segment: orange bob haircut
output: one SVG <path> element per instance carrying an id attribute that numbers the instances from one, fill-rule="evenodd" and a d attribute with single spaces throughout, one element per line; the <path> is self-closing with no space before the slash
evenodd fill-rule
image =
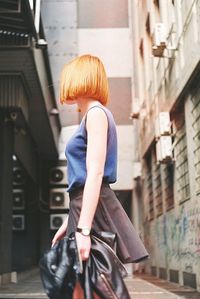
<path id="1" fill-rule="evenodd" d="M 109 92 L 108 81 L 104 67 L 102 63 L 99 58 L 88 54 L 89 55 L 84 55 L 77 57 L 67 64 L 64 67 L 61 74 L 60 95 L 60 103 L 67 103 L 68 100 L 73 100 L 78 97 L 91 98 L 95 99 L 104 105 L 106 105 L 108 101 L 108 94 Z"/>

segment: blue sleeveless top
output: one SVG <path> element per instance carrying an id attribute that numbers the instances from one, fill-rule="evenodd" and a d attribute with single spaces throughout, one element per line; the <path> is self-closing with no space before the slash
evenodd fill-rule
<path id="1" fill-rule="evenodd" d="M 68 187 L 66 191 L 70 192 L 71 191 L 78 187 L 84 186 L 86 179 L 87 174 L 86 167 L 86 159 L 87 141 L 86 118 L 88 111 L 93 108 L 96 107 L 103 109 L 107 116 L 108 121 L 107 144 L 107 151 L 104 170 L 103 181 L 108 183 L 112 183 L 116 182 L 117 172 L 117 140 L 116 125 L 112 113 L 106 107 L 97 105 L 92 107 L 91 107 L 83 117 L 81 122 L 79 126 L 67 143 L 65 153 L 67 161 L 67 169 L 68 183 Z"/>

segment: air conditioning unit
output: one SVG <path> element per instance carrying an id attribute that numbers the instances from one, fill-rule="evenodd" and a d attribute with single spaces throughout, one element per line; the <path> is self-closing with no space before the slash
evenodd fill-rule
<path id="1" fill-rule="evenodd" d="M 170 136 L 162 136 L 157 140 L 156 145 L 156 152 L 157 162 L 162 163 L 166 163 L 170 161 L 171 162 L 173 158 L 172 145 L 172 137 Z"/>
<path id="2" fill-rule="evenodd" d="M 139 179 L 141 177 L 142 173 L 142 167 L 141 162 L 134 162 L 133 165 L 133 178 L 135 179 Z"/>
<path id="3" fill-rule="evenodd" d="M 164 23 L 156 23 L 155 26 L 153 36 L 153 43 L 152 52 L 154 56 L 158 57 L 162 57 L 165 49 L 166 49 L 167 45 L 166 32 L 166 27 Z"/>
<path id="4" fill-rule="evenodd" d="M 24 190 L 18 189 L 14 189 L 13 192 L 13 210 L 23 210 L 25 207 L 25 201 L 24 194 Z"/>
<path id="5" fill-rule="evenodd" d="M 50 209 L 69 209 L 69 195 L 66 191 L 66 190 L 62 188 L 58 188 L 56 189 L 51 189 L 50 192 Z"/>
<path id="6" fill-rule="evenodd" d="M 24 185 L 26 181 L 26 177 L 25 172 L 22 168 L 18 167 L 14 167 L 13 170 L 13 185 L 17 186 Z"/>
<path id="7" fill-rule="evenodd" d="M 53 230 L 58 230 L 63 223 L 63 222 L 67 219 L 65 218 L 69 216 L 65 214 L 51 214 L 50 217 L 50 229 Z"/>
<path id="8" fill-rule="evenodd" d="M 57 166 L 59 167 L 55 167 L 50 170 L 50 184 L 55 185 L 66 185 L 68 184 L 67 175 L 67 167 L 65 166 Z"/>
<path id="9" fill-rule="evenodd" d="M 158 137 L 163 136 L 171 135 L 171 125 L 170 116 L 169 112 L 160 112 L 157 117 L 155 123 L 155 134 L 156 138 L 160 138 Z"/>
<path id="10" fill-rule="evenodd" d="M 13 215 L 13 220 L 12 229 L 15 231 L 23 231 L 25 228 L 25 216 L 23 215 Z"/>

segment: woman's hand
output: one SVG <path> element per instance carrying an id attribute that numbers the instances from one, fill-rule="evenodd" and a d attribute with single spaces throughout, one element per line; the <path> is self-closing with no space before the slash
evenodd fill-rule
<path id="1" fill-rule="evenodd" d="M 78 232 L 76 232 L 76 237 L 77 245 L 80 255 L 82 261 L 87 260 L 89 257 L 91 246 L 91 240 L 90 236 L 85 236 Z"/>
<path id="2" fill-rule="evenodd" d="M 52 240 L 52 246 L 50 247 L 53 247 L 57 241 L 61 239 L 65 236 L 67 227 L 68 217 L 63 223 L 54 236 Z"/>

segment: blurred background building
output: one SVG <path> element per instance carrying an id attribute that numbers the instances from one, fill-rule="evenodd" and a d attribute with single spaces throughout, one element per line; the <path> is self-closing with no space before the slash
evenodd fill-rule
<path id="1" fill-rule="evenodd" d="M 117 127 L 119 147 L 118 158 L 118 181 L 112 186 L 144 242 L 150 253 L 150 259 L 139 266 L 141 270 L 168 280 L 191 286 L 200 290 L 199 256 L 200 242 L 199 194 L 200 190 L 200 98 L 199 93 L 200 29 L 200 1 L 174 0 L 100 0 L 0 0 L 0 180 L 0 284 L 9 281 L 15 273 L 37 266 L 40 255 L 50 246 L 52 237 L 67 216 L 69 199 L 66 190 L 67 185 L 65 151 L 66 142 L 80 123 L 82 115 L 76 111 L 76 106 L 59 105 L 59 85 L 60 75 L 63 65 L 78 55 L 89 53 L 99 56 L 105 65 L 110 87 L 110 100 L 108 107 L 114 115 Z"/>
<path id="2" fill-rule="evenodd" d="M 141 169 L 141 178 L 135 181 L 133 201 L 134 205 L 138 206 L 142 203 L 142 224 L 145 243 L 151 254 L 151 258 L 146 265 L 147 271 L 162 278 L 195 288 L 200 289 L 199 255 L 200 251 L 200 123 L 200 91 L 199 87 L 200 73 L 200 1 L 173 0 L 165 1 L 131 1 L 132 7 L 132 16 L 134 63 L 134 75 L 133 116 L 138 127 L 138 164 Z M 133 212 L 138 213 L 137 208 Z"/>
<path id="3" fill-rule="evenodd" d="M 49 205 L 48 201 L 49 183 L 49 168 L 58 159 L 58 143 L 61 125 L 58 116 L 52 113 L 57 106 L 55 98 L 48 55 L 45 43 L 43 27 L 40 21 L 40 9 L 31 1 L 0 1 L 0 268 L 1 284 L 9 281 L 13 272 L 24 270 L 37 264 L 41 248 L 46 244 L 49 227 L 48 220 Z"/>

